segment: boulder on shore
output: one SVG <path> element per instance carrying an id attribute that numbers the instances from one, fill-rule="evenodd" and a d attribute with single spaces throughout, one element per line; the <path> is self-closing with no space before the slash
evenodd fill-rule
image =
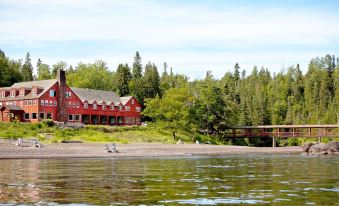
<path id="1" fill-rule="evenodd" d="M 307 143 L 301 146 L 302 150 L 303 150 L 303 154 L 309 155 L 316 154 L 332 154 L 336 152 L 339 152 L 339 142 L 332 141 L 326 144 L 317 142 L 315 143 Z"/>

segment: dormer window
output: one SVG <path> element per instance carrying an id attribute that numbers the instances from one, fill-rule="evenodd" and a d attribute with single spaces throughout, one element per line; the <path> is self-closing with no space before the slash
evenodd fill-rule
<path id="1" fill-rule="evenodd" d="M 86 108 L 88 108 L 88 103 L 84 103 L 84 108 L 88 109 Z"/>
<path id="2" fill-rule="evenodd" d="M 37 90 L 38 89 L 34 88 L 32 90 L 32 95 L 37 95 Z"/>
<path id="3" fill-rule="evenodd" d="M 113 110 L 114 110 L 114 105 L 110 106 L 110 109 Z"/>
<path id="4" fill-rule="evenodd" d="M 106 105 L 103 104 L 102 106 L 102 110 L 105 110 L 106 109 Z"/>
<path id="5" fill-rule="evenodd" d="M 5 91 L 1 92 L 0 96 L 1 98 L 5 98 Z"/>
<path id="6" fill-rule="evenodd" d="M 95 103 L 93 103 L 93 109 L 97 109 L 97 104 Z"/>
<path id="7" fill-rule="evenodd" d="M 134 99 L 133 100 L 132 98 L 131 103 L 133 106 L 135 102 L 134 103 Z"/>
<path id="8" fill-rule="evenodd" d="M 19 93 L 20 96 L 25 96 L 25 90 L 23 89 L 21 89 Z"/>
<path id="9" fill-rule="evenodd" d="M 120 112 L 121 110 L 122 112 L 122 108 L 123 108 L 121 104 L 119 107 Z"/>
<path id="10" fill-rule="evenodd" d="M 10 94 L 11 97 L 15 97 L 16 95 L 16 91 L 14 90 L 15 91 L 11 91 Z"/>
<path id="11" fill-rule="evenodd" d="M 56 95 L 56 91 L 52 89 L 48 91 L 50 92 L 49 93 L 50 97 L 55 97 Z"/>

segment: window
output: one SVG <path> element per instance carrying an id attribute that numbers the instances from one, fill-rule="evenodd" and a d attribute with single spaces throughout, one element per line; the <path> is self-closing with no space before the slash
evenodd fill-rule
<path id="1" fill-rule="evenodd" d="M 48 100 L 45 100 L 45 106 L 48 106 L 49 102 L 48 104 Z"/>
<path id="2" fill-rule="evenodd" d="M 76 107 L 76 103 L 74 102 L 72 104 L 74 109 Z"/>
<path id="3" fill-rule="evenodd" d="M 24 119 L 27 120 L 31 117 L 30 116 L 29 113 L 25 113 L 24 115 Z"/>
<path id="4" fill-rule="evenodd" d="M 37 93 L 37 89 L 35 88 L 33 89 L 32 90 L 32 95 L 36 95 Z"/>
<path id="5" fill-rule="evenodd" d="M 84 108 L 88 108 L 88 103 L 84 103 Z"/>
<path id="6" fill-rule="evenodd" d="M 109 107 L 111 108 L 109 109 L 114 110 L 114 106 L 113 105 Z"/>
<path id="7" fill-rule="evenodd" d="M 52 88 L 49 92 L 49 96 L 51 97 L 55 97 L 56 95 L 56 94 L 55 90 L 52 90 Z"/>
<path id="8" fill-rule="evenodd" d="M 125 122 L 126 124 L 130 124 L 130 117 L 125 117 Z"/>
<path id="9" fill-rule="evenodd" d="M 33 100 L 33 104 L 35 107 L 36 104 L 36 100 Z"/>
<path id="10" fill-rule="evenodd" d="M 25 94 L 25 90 L 23 89 L 21 89 L 19 93 L 20 96 L 24 96 Z"/>
<path id="11" fill-rule="evenodd" d="M 132 97 L 131 104 L 134 105 L 134 103 L 135 103 L 133 98 Z"/>
<path id="12" fill-rule="evenodd" d="M 78 102 L 77 101 L 76 108 L 80 108 L 80 103 Z"/>
<path id="13" fill-rule="evenodd" d="M 28 106 L 31 106 L 32 104 L 32 100 L 29 100 L 28 102 Z"/>
<path id="14" fill-rule="evenodd" d="M 54 101 L 54 106 L 57 106 L 57 101 Z"/>
<path id="15" fill-rule="evenodd" d="M 15 91 L 11 91 L 10 94 L 11 97 L 15 97 L 16 92 Z"/>
<path id="16" fill-rule="evenodd" d="M 69 121 L 73 121 L 74 120 L 74 116 L 72 115 L 68 115 L 68 117 Z"/>
<path id="17" fill-rule="evenodd" d="M 75 121 L 80 121 L 80 115 L 75 115 Z"/>
<path id="18" fill-rule="evenodd" d="M 122 110 L 122 106 L 120 104 L 119 109 L 121 112 Z"/>
<path id="19" fill-rule="evenodd" d="M 52 119 L 52 114 L 51 113 L 47 113 L 47 119 Z"/>
<path id="20" fill-rule="evenodd" d="M 139 125 L 141 124 L 140 118 L 136 118 L 136 124 Z"/>
<path id="21" fill-rule="evenodd" d="M 53 106 L 53 102 L 54 101 L 50 100 L 49 105 L 52 106 Z"/>
<path id="22" fill-rule="evenodd" d="M 66 98 L 72 97 L 71 96 L 72 93 L 67 91 L 66 91 L 65 94 Z"/>
<path id="23" fill-rule="evenodd" d="M 39 113 L 39 119 L 44 119 L 45 118 L 45 114 L 43 113 Z"/>
<path id="24" fill-rule="evenodd" d="M 130 111 L 130 106 L 125 106 L 125 111 Z"/>
<path id="25" fill-rule="evenodd" d="M 68 102 L 68 107 L 71 107 L 72 106 L 72 102 Z"/>
<path id="26" fill-rule="evenodd" d="M 1 98 L 5 98 L 5 92 L 3 92 L 5 91 L 1 92 Z"/>
<path id="27" fill-rule="evenodd" d="M 41 106 L 44 106 L 44 100 L 41 100 Z"/>
<path id="28" fill-rule="evenodd" d="M 24 106 L 27 106 L 28 105 L 28 101 L 26 99 L 24 102 Z"/>
<path id="29" fill-rule="evenodd" d="M 102 105 L 102 110 L 105 110 L 106 109 L 106 105 Z"/>
<path id="30" fill-rule="evenodd" d="M 136 107 L 136 112 L 141 112 L 141 107 Z"/>
<path id="31" fill-rule="evenodd" d="M 32 113 L 32 119 L 37 119 L 37 113 Z"/>
<path id="32" fill-rule="evenodd" d="M 93 105 L 93 109 L 97 109 L 97 104 L 94 103 Z"/>

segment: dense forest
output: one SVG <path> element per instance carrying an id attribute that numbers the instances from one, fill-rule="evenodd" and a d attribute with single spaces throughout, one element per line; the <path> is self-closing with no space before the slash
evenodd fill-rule
<path id="1" fill-rule="evenodd" d="M 191 134 L 202 133 L 212 136 L 221 137 L 220 129 L 229 125 L 257 125 L 280 124 L 327 124 L 339 122 L 339 59 L 332 55 L 311 59 L 308 65 L 307 71 L 304 75 L 297 64 L 273 74 L 266 68 L 259 68 L 255 66 L 250 74 L 246 74 L 236 62 L 233 72 L 228 72 L 220 79 L 214 78 L 211 71 L 207 71 L 205 79 L 189 81 L 187 76 L 180 74 L 174 74 L 172 68 L 168 66 L 166 62 L 160 68 L 152 62 L 143 63 L 140 55 L 137 51 L 131 65 L 120 63 L 115 71 L 110 70 L 104 61 L 96 61 L 91 64 L 79 63 L 76 67 L 69 66 L 64 62 L 59 62 L 51 66 L 39 59 L 36 66 L 37 72 L 35 77 L 29 53 L 27 53 L 25 60 L 13 60 L 7 57 L 4 52 L 0 50 L 0 87 L 9 86 L 16 82 L 47 79 L 54 78 L 58 69 L 65 69 L 67 73 L 67 81 L 69 86 L 114 91 L 122 96 L 135 95 L 144 106 L 143 115 L 144 121 L 154 122 L 158 126 L 172 131 L 174 138 L 176 131 L 185 131 Z"/>

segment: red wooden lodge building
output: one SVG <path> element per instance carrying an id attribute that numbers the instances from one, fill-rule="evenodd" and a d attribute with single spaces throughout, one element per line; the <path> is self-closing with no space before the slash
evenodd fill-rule
<path id="1" fill-rule="evenodd" d="M 47 119 L 60 122 L 77 122 L 87 124 L 120 125 L 140 125 L 141 121 L 141 106 L 137 100 L 133 96 L 123 97 L 117 96 L 114 92 L 98 90 L 75 88 L 69 87 L 66 83 L 66 78 L 65 71 L 59 70 L 57 73 L 57 79 L 16 83 L 10 87 L 0 88 L 0 121 L 7 122 L 15 121 L 26 122 L 38 122 Z"/>

